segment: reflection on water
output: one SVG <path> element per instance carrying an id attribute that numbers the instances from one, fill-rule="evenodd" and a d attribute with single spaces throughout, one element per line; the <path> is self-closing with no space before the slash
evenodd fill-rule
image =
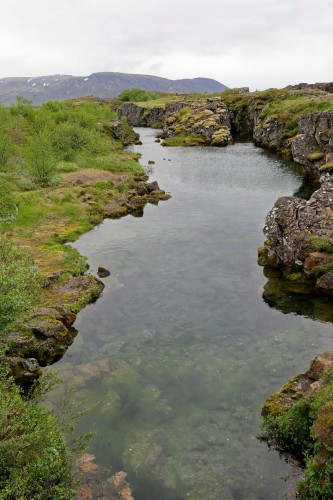
<path id="1" fill-rule="evenodd" d="M 174 499 L 280 499 L 290 486 L 279 478 L 291 470 L 279 457 L 257 441 L 260 409 L 265 399 L 291 376 L 306 370 L 310 359 L 320 352 L 331 347 L 332 325 L 312 320 L 319 310 L 327 310 L 327 302 L 318 300 L 306 317 L 293 314 L 304 310 L 268 307 L 262 296 L 266 280 L 256 262 L 256 248 L 262 244 L 264 217 L 278 196 L 292 194 L 301 184 L 301 177 L 277 159 L 269 157 L 251 144 L 245 143 L 226 148 L 164 148 L 154 142 L 154 131 L 140 130 L 144 145 L 135 149 L 143 154 L 142 162 L 155 161 L 153 177 L 165 189 L 172 192 L 173 199 L 155 206 L 146 206 L 143 218 L 128 217 L 115 221 L 108 220 L 78 241 L 76 247 L 88 257 L 94 273 L 100 265 L 111 270 L 102 298 L 81 312 L 75 324 L 79 334 L 63 360 L 56 365 L 66 383 L 74 385 L 77 398 L 100 402 L 84 422 L 81 430 L 98 429 L 90 450 L 102 464 L 127 471 L 137 500 Z"/>

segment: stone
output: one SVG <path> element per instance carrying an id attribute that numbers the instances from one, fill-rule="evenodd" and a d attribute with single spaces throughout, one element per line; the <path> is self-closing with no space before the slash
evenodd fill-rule
<path id="1" fill-rule="evenodd" d="M 302 272 L 315 279 L 314 268 L 328 264 L 332 262 L 330 252 L 316 252 L 311 238 L 333 241 L 333 182 L 325 182 L 308 200 L 292 197 L 282 197 L 278 199 L 266 218 L 264 229 L 264 233 L 266 237 L 265 247 L 267 259 L 277 267 L 282 268 L 286 273 L 293 272 Z M 329 274 L 326 278 L 322 277 L 317 281 L 316 292 L 330 294 L 333 287 Z"/>
<path id="2" fill-rule="evenodd" d="M 59 306 L 54 308 L 48 307 L 43 307 L 38 309 L 32 314 L 32 318 L 45 317 L 52 318 L 57 320 L 65 324 L 70 326 L 75 322 L 76 318 L 76 314 L 69 311 L 64 308 Z"/>
<path id="3" fill-rule="evenodd" d="M 149 183 L 148 184 L 147 182 L 146 187 L 149 193 L 150 193 L 154 191 L 160 190 L 159 186 L 157 182 L 158 181 L 154 181 Z"/>
<path id="4" fill-rule="evenodd" d="M 97 273 L 99 277 L 100 278 L 104 278 L 110 276 L 111 272 L 105 268 L 100 266 L 99 265 L 97 272 Z"/>
<path id="5" fill-rule="evenodd" d="M 322 378 L 322 377 L 326 371 L 333 367 L 333 351 L 327 351 L 318 355 L 311 363 L 309 371 L 308 370 L 307 375 L 311 380 L 317 381 Z"/>
<path id="6" fill-rule="evenodd" d="M 304 166 L 305 172 L 309 177 L 314 179 L 319 177 L 318 169 L 326 163 L 330 162 L 333 157 L 333 110 L 319 113 L 314 113 L 301 116 L 298 122 L 299 133 L 292 141 L 291 148 L 294 161 Z M 317 155 L 317 161 L 314 160 L 316 152 L 320 152 L 320 156 Z"/>
<path id="7" fill-rule="evenodd" d="M 139 182 L 136 187 L 136 191 L 139 196 L 143 196 L 148 194 L 148 190 L 144 182 Z"/>
<path id="8" fill-rule="evenodd" d="M 39 319 L 37 318 L 27 323 L 27 328 L 31 330 L 36 337 L 44 339 L 44 338 L 53 337 L 56 339 L 62 339 L 69 334 L 68 330 L 62 322 L 55 319 L 50 318 L 46 319 Z"/>
<path id="9" fill-rule="evenodd" d="M 329 295 L 333 295 L 333 272 L 328 272 L 322 276 L 316 281 L 315 290 L 320 293 L 322 294 Z"/>
<path id="10" fill-rule="evenodd" d="M 42 371 L 36 359 L 30 358 L 25 359 L 20 357 L 10 357 L 8 358 L 11 368 L 12 374 L 16 382 L 22 385 L 31 385 L 32 382 L 37 379 L 42 375 Z"/>
<path id="11" fill-rule="evenodd" d="M 331 257 L 329 253 L 319 252 L 311 252 L 306 258 L 304 262 L 304 270 L 306 271 L 310 271 L 314 268 L 316 267 L 325 265 L 331 262 Z"/>

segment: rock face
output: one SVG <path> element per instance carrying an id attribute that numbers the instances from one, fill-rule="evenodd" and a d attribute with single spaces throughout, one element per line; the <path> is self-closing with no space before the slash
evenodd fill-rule
<path id="1" fill-rule="evenodd" d="M 199 106 L 194 103 L 185 107 L 177 113 L 167 118 L 161 136 L 164 140 L 179 136 L 190 136 L 200 138 L 202 144 L 217 146 L 225 146 L 232 143 L 230 116 L 226 106 L 222 101 L 220 97 L 207 99 L 205 103 Z M 169 145 L 168 140 L 164 144 Z"/>
<path id="2" fill-rule="evenodd" d="M 104 126 L 114 139 L 121 141 L 124 146 L 134 143 L 138 142 L 140 137 L 138 133 L 137 133 L 132 130 L 127 130 L 121 120 L 112 120 L 108 126 Z"/>
<path id="3" fill-rule="evenodd" d="M 304 166 L 305 173 L 310 177 L 315 178 L 319 176 L 319 168 L 333 161 L 333 110 L 320 113 L 316 113 L 305 115 L 300 118 L 298 123 L 299 129 L 299 133 L 292 141 L 291 147 L 294 161 Z"/>
<path id="4" fill-rule="evenodd" d="M 265 252 L 260 255 L 261 264 L 281 268 L 286 276 L 290 273 L 301 273 L 301 279 L 308 278 L 314 282 L 316 292 L 331 295 L 333 291 L 333 281 L 331 277 L 332 252 L 329 246 L 333 241 L 333 178 L 331 174 L 333 170 L 333 110 L 320 113 L 315 113 L 302 116 L 299 120 L 299 133 L 291 142 L 291 149 L 294 160 L 303 166 L 305 175 L 310 179 L 319 183 L 319 189 L 313 193 L 309 200 L 305 200 L 294 197 L 283 197 L 278 199 L 266 218 L 264 233 L 267 239 L 265 243 Z M 325 274 L 317 279 L 319 274 Z"/>
<path id="5" fill-rule="evenodd" d="M 125 103 L 119 108 L 118 113 L 120 117 L 125 117 L 131 126 L 147 127 L 151 127 L 157 124 L 161 124 L 165 122 L 170 116 L 176 113 L 181 109 L 187 105 L 186 102 L 180 101 L 178 102 L 171 102 L 166 104 L 165 107 L 159 107 L 157 106 L 150 109 L 145 108 L 133 103 Z"/>
<path id="6" fill-rule="evenodd" d="M 282 268 L 286 273 L 299 272 L 310 278 L 315 279 L 319 267 L 326 266 L 332 262 L 330 244 L 333 240 L 333 182 L 324 182 L 320 189 L 314 192 L 309 201 L 293 197 L 283 197 L 278 199 L 266 218 L 264 233 L 267 239 L 265 243 L 265 255 L 262 263 L 275 267 Z M 321 277 L 316 283 L 316 288 L 318 292 L 329 289 L 328 278 Z"/>

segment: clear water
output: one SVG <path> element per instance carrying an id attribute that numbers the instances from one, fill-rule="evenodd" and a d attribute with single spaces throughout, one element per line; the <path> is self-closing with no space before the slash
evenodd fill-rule
<path id="1" fill-rule="evenodd" d="M 290 473 L 290 466 L 256 439 L 259 430 L 261 406 L 268 396 L 283 385 L 289 377 L 305 371 L 311 359 L 320 352 L 332 348 L 333 331 L 330 324 L 292 313 L 286 314 L 269 307 L 262 297 L 266 279 L 256 261 L 257 247 L 262 244 L 264 217 L 278 196 L 291 194 L 301 186 L 301 176 L 281 161 L 270 157 L 248 142 L 225 148 L 164 148 L 153 141 L 156 131 L 139 129 L 144 146 L 134 148 L 142 153 L 142 162 L 155 161 L 151 178 L 157 179 L 161 187 L 172 193 L 172 199 L 157 206 L 148 205 L 142 218 L 127 217 L 116 221 L 109 220 L 81 238 L 75 245 L 81 253 L 88 256 L 92 273 L 101 265 L 111 270 L 102 298 L 79 314 L 75 325 L 79 333 L 72 347 L 56 366 L 65 382 L 75 387 L 75 397 L 98 403 L 83 423 L 80 430 L 98 429 L 89 449 L 102 465 L 127 472 L 136 500 L 175 499 L 282 499 L 290 486 L 281 477 Z M 327 310 L 331 305 L 324 301 L 317 307 Z"/>

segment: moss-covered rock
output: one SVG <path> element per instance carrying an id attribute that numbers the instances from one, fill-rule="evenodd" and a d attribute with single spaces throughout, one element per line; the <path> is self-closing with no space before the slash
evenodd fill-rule
<path id="1" fill-rule="evenodd" d="M 202 101 L 199 105 L 195 102 L 191 102 L 189 106 L 183 108 L 177 113 L 171 116 L 167 119 L 161 136 L 164 140 L 164 145 L 169 146 L 209 145 L 220 146 L 225 146 L 233 142 L 230 130 L 231 126 L 228 110 L 220 98 L 211 98 Z"/>
<path id="2" fill-rule="evenodd" d="M 333 382 L 333 352 L 329 351 L 320 355 L 312 361 L 310 368 L 306 373 L 290 380 L 283 388 L 267 400 L 262 411 L 263 421 L 262 432 L 259 438 L 283 453 L 290 454 L 300 460 L 305 466 L 304 480 L 298 485 L 298 491 L 300 498 L 305 499 L 319 498 L 326 499 L 332 498 L 333 484 L 333 404 L 332 400 Z"/>

